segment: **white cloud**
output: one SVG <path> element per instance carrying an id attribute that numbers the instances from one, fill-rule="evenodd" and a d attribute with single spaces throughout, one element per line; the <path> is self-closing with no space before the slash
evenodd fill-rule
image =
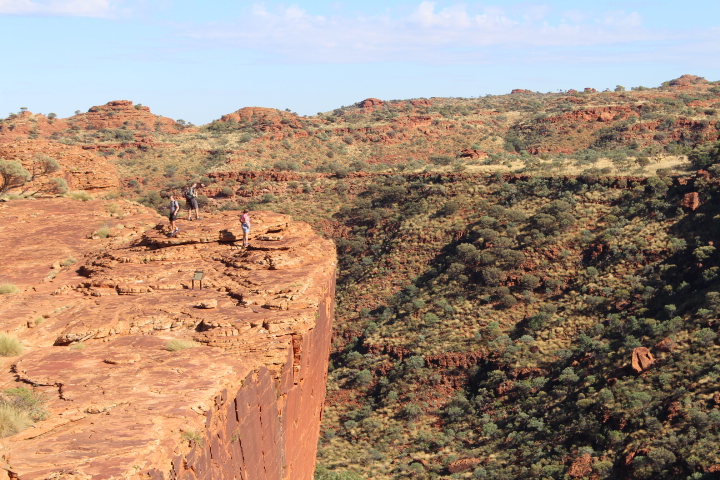
<path id="1" fill-rule="evenodd" d="M 614 54 L 622 55 L 622 49 L 649 50 L 659 42 L 688 40 L 698 32 L 681 33 L 652 30 L 645 27 L 638 13 L 618 10 L 599 12 L 576 9 L 554 20 L 548 8 L 538 5 L 509 13 L 497 6 L 471 11 L 463 3 L 440 8 L 433 1 L 422 1 L 406 16 L 394 16 L 388 12 L 380 15 L 353 17 L 338 15 L 319 16 L 309 14 L 297 5 L 272 10 L 258 4 L 248 11 L 245 17 L 231 24 L 186 27 L 180 34 L 205 47 L 237 48 L 257 51 L 272 59 L 295 62 L 346 63 L 414 61 L 428 63 L 482 63 L 507 61 L 509 54 L 519 61 L 534 62 L 541 58 L 562 58 L 605 59 Z M 586 49 L 582 56 L 577 54 L 577 49 Z M 713 31 L 711 37 L 718 39 L 718 33 Z"/>
<path id="2" fill-rule="evenodd" d="M 22 15 L 45 16 L 67 16 L 90 17 L 112 17 L 116 12 L 116 8 L 111 4 L 109 0 L 0 0 L 0 15 Z"/>

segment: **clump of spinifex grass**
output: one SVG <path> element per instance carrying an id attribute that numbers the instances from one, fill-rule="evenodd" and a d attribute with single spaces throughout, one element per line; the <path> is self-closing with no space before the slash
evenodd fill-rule
<path id="1" fill-rule="evenodd" d="M 198 345 L 190 340 L 174 339 L 167 342 L 164 348 L 169 351 L 177 351 L 195 347 Z"/>
<path id="2" fill-rule="evenodd" d="M 25 387 L 20 387 L 6 390 L 0 394 L 0 439 L 17 433 L 29 427 L 35 422 L 48 418 L 49 413 L 44 407 L 45 400 L 43 396 Z"/>
<path id="3" fill-rule="evenodd" d="M 14 336 L 7 334 L 0 334 L 0 356 L 7 357 L 18 356 L 23 352 L 24 348 L 22 344 L 18 338 Z"/>
<path id="4" fill-rule="evenodd" d="M 1 285 L 0 286 L 0 295 L 4 295 L 13 294 L 18 292 L 18 288 L 15 285 L 11 284 L 3 284 Z"/>

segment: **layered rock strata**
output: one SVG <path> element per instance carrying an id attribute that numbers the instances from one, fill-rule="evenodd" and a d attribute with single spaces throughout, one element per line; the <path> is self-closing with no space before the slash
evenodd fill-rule
<path id="1" fill-rule="evenodd" d="M 250 212 L 254 222 L 250 248 L 243 249 L 237 211 L 205 216 L 198 222 L 177 221 L 182 231 L 175 237 L 167 237 L 160 216 L 132 202 L 83 202 L 55 199 L 0 203 L 0 261 L 4 269 L 2 283 L 12 282 L 20 292 L 0 297 L 0 329 L 19 337 L 25 346 L 23 355 L 3 359 L 0 389 L 24 386 L 46 396 L 50 417 L 31 428 L 0 441 L 0 460 L 11 478 L 161 478 L 312 479 L 323 402 L 333 314 L 335 256 L 333 243 L 318 236 L 306 225 L 272 212 Z M 172 340 L 190 340 L 196 346 L 170 352 L 167 347 Z M 191 281 L 196 271 L 203 271 L 203 289 Z"/>
<path id="2" fill-rule="evenodd" d="M 120 184 L 118 178 L 117 168 L 106 159 L 81 147 L 53 142 L 24 140 L 12 143 L 0 144 L 0 158 L 19 162 L 28 172 L 35 173 L 38 157 L 49 157 L 57 160 L 61 169 L 50 174 L 37 176 L 23 186 L 21 190 L 31 192 L 42 191 L 51 177 L 63 178 L 71 190 L 83 190 L 102 193 L 118 189 Z"/>

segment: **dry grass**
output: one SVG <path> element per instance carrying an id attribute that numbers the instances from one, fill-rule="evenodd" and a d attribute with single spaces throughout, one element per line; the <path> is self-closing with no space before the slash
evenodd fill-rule
<path id="1" fill-rule="evenodd" d="M 172 352 L 196 347 L 197 345 L 196 343 L 190 340 L 174 339 L 167 342 L 165 346 L 165 349 Z"/>
<path id="2" fill-rule="evenodd" d="M 7 357 L 11 357 L 20 355 L 24 351 L 24 347 L 18 338 L 12 335 L 6 334 L 0 334 L 0 356 Z"/>
<path id="3" fill-rule="evenodd" d="M 18 288 L 15 285 L 11 284 L 3 284 L 1 285 L 0 286 L 0 295 L 4 295 L 13 294 L 18 292 Z"/>
<path id="4" fill-rule="evenodd" d="M 0 404 L 0 438 L 4 438 L 15 434 L 29 427 L 33 423 L 28 413 L 14 406 L 5 404 Z"/>

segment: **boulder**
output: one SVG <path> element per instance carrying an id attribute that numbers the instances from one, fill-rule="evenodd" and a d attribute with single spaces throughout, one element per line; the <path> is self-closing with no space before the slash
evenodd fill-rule
<path id="1" fill-rule="evenodd" d="M 212 309 L 217 308 L 218 304 L 217 299 L 207 299 L 209 300 L 204 300 L 200 302 L 196 305 L 198 308 L 205 309 Z"/>
<path id="2" fill-rule="evenodd" d="M 633 350 L 632 356 L 632 367 L 637 373 L 641 373 L 648 370 L 653 364 L 655 360 L 651 352 L 645 347 L 638 347 Z"/>
<path id="3" fill-rule="evenodd" d="M 690 209 L 692 211 L 696 210 L 700 206 L 699 192 L 691 192 L 685 194 L 681 203 L 682 207 Z"/>

